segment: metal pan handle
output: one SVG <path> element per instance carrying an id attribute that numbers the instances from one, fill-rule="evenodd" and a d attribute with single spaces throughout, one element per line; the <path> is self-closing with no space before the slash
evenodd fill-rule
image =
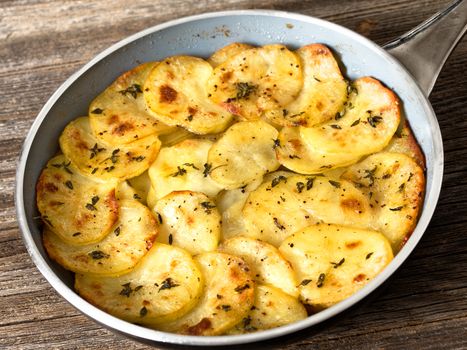
<path id="1" fill-rule="evenodd" d="M 458 42 L 467 31 L 467 0 L 456 0 L 445 9 L 439 12 L 410 31 L 383 46 L 387 51 L 401 62 L 412 74 L 424 93 L 428 96 L 431 92 L 438 76 L 444 64 L 452 51 Z"/>

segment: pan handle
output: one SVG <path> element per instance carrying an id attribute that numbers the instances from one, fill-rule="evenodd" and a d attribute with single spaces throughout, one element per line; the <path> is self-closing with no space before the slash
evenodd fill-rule
<path id="1" fill-rule="evenodd" d="M 445 9 L 436 14 L 405 34 L 383 46 L 386 50 L 403 64 L 415 78 L 424 93 L 429 97 L 438 76 L 444 64 L 452 51 L 458 42 L 467 31 L 467 0 L 456 0 Z"/>

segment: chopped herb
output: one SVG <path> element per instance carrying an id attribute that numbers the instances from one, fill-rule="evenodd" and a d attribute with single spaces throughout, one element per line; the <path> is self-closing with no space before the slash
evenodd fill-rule
<path id="1" fill-rule="evenodd" d="M 403 183 L 399 186 L 398 191 L 398 192 L 402 192 L 403 191 L 405 187 L 405 183 Z"/>
<path id="2" fill-rule="evenodd" d="M 383 119 L 382 117 L 378 116 L 371 116 L 367 118 L 368 123 L 374 128 L 376 128 L 377 124 L 381 122 Z"/>
<path id="3" fill-rule="evenodd" d="M 288 157 L 291 159 L 301 159 L 299 156 L 295 155 L 289 155 Z"/>
<path id="4" fill-rule="evenodd" d="M 112 165 L 112 166 L 104 168 L 104 170 L 107 170 L 105 171 L 110 172 L 116 168 Z"/>
<path id="5" fill-rule="evenodd" d="M 399 211 L 405 206 L 398 206 L 400 207 L 390 208 L 388 208 L 392 211 Z"/>
<path id="6" fill-rule="evenodd" d="M 340 182 L 334 181 L 333 180 L 329 180 L 329 183 L 336 188 L 340 188 L 341 186 Z"/>
<path id="7" fill-rule="evenodd" d="M 141 285 L 137 286 L 134 290 L 134 292 L 136 292 L 142 288 L 143 288 L 143 285 Z"/>
<path id="8" fill-rule="evenodd" d="M 334 129 L 342 129 L 341 126 L 340 126 L 336 124 L 331 124 L 330 127 Z"/>
<path id="9" fill-rule="evenodd" d="M 317 78 L 314 76 L 313 75 L 314 80 L 318 81 L 316 82 L 321 82 L 321 80 Z"/>
<path id="10" fill-rule="evenodd" d="M 407 182 L 409 182 L 413 176 L 414 174 L 410 172 L 409 176 L 407 180 Z"/>
<path id="11" fill-rule="evenodd" d="M 198 166 L 197 168 L 193 163 L 184 163 L 183 165 L 191 167 L 194 169 L 199 170 Z"/>
<path id="12" fill-rule="evenodd" d="M 119 295 L 125 296 L 129 298 L 131 293 L 133 292 L 133 290 L 130 285 L 131 285 L 131 282 L 129 282 L 122 285 L 120 285 L 124 288 L 120 291 Z"/>
<path id="13" fill-rule="evenodd" d="M 253 331 L 258 330 L 255 327 L 251 326 L 251 320 L 252 322 L 251 316 L 248 316 L 244 318 L 243 317 L 242 324 L 245 331 Z"/>
<path id="14" fill-rule="evenodd" d="M 383 179 L 387 179 L 391 177 L 391 174 L 389 173 L 387 173 L 383 175 L 382 178 Z"/>
<path id="15" fill-rule="evenodd" d="M 121 227 L 119 225 L 114 231 L 115 235 L 118 236 L 119 236 L 121 231 Z"/>
<path id="16" fill-rule="evenodd" d="M 193 116 L 191 115 L 190 114 L 187 118 L 187 120 L 191 122 L 193 120 Z"/>
<path id="17" fill-rule="evenodd" d="M 319 168 L 321 169 L 328 169 L 332 168 L 333 165 L 331 164 L 329 165 L 324 165 Z"/>
<path id="18" fill-rule="evenodd" d="M 309 177 L 311 178 L 307 178 L 306 189 L 309 190 L 313 187 L 313 185 L 315 178 L 313 177 Z"/>
<path id="19" fill-rule="evenodd" d="M 303 111 L 302 112 L 295 114 L 294 114 L 290 116 L 289 117 L 289 118 L 293 118 L 301 116 L 306 113 Z"/>
<path id="20" fill-rule="evenodd" d="M 77 232 L 72 235 L 74 237 L 81 235 L 81 232 Z"/>
<path id="21" fill-rule="evenodd" d="M 85 206 L 85 208 L 91 211 L 96 211 L 97 209 L 93 204 L 87 203 Z"/>
<path id="22" fill-rule="evenodd" d="M 93 196 L 91 200 L 92 205 L 94 205 L 99 201 L 99 197 L 97 196 Z"/>
<path id="23" fill-rule="evenodd" d="M 169 245 L 172 245 L 173 241 L 173 236 L 174 235 L 170 234 L 169 233 L 168 240 Z"/>
<path id="24" fill-rule="evenodd" d="M 166 289 L 170 289 L 179 286 L 179 284 L 176 284 L 173 280 L 173 279 L 169 277 L 162 282 L 161 286 L 158 291 L 159 292 Z"/>
<path id="25" fill-rule="evenodd" d="M 159 222 L 161 225 L 163 222 L 163 221 L 162 217 L 160 213 L 157 213 Z"/>
<path id="26" fill-rule="evenodd" d="M 105 150 L 105 148 L 99 148 L 96 142 L 95 144 L 92 148 L 88 149 L 91 151 L 90 158 L 91 159 L 92 159 L 99 153 Z"/>
<path id="27" fill-rule="evenodd" d="M 302 182 L 297 182 L 296 185 L 298 193 L 301 193 L 305 187 L 305 184 Z"/>
<path id="28" fill-rule="evenodd" d="M 275 217 L 274 216 L 273 221 L 274 223 L 277 228 L 281 230 L 285 230 L 285 227 L 280 223 L 279 222 L 277 218 Z"/>
<path id="29" fill-rule="evenodd" d="M 345 258 L 342 258 L 338 263 L 332 262 L 331 263 L 335 269 L 342 265 L 345 262 Z"/>
<path id="30" fill-rule="evenodd" d="M 340 119 L 345 115 L 346 111 L 344 110 L 336 113 L 334 118 L 336 121 Z"/>
<path id="31" fill-rule="evenodd" d="M 94 168 L 91 173 L 91 174 L 95 174 L 97 172 L 98 168 Z"/>
<path id="32" fill-rule="evenodd" d="M 133 160 L 137 162 L 140 162 L 145 159 L 145 156 L 140 156 L 136 157 L 132 157 L 132 161 Z"/>
<path id="33" fill-rule="evenodd" d="M 52 227 L 54 227 L 50 220 L 49 221 L 48 216 L 41 216 L 41 219 L 47 224 Z"/>
<path id="34" fill-rule="evenodd" d="M 281 175 L 277 177 L 272 180 L 271 187 L 275 187 L 276 186 L 282 181 L 285 183 L 287 182 L 287 178 L 285 176 Z"/>
<path id="35" fill-rule="evenodd" d="M 316 284 L 317 287 L 320 288 L 323 286 L 326 275 L 323 273 L 321 273 L 318 278 L 318 280 Z"/>
<path id="36" fill-rule="evenodd" d="M 118 154 L 120 150 L 121 149 L 116 149 L 112 151 L 112 154 L 110 158 L 111 162 L 115 164 L 117 161 L 119 156 L 118 155 Z"/>
<path id="37" fill-rule="evenodd" d="M 231 310 L 231 306 L 229 305 L 221 305 L 222 310 L 226 312 L 227 312 Z"/>
<path id="38" fill-rule="evenodd" d="M 371 252 L 366 255 L 366 260 L 368 260 L 373 254 L 373 252 Z"/>
<path id="39" fill-rule="evenodd" d="M 73 185 L 71 181 L 69 180 L 65 182 L 65 184 L 69 189 L 73 190 Z"/>
<path id="40" fill-rule="evenodd" d="M 369 185 L 370 186 L 372 186 L 374 183 L 375 177 L 375 173 L 377 169 L 377 166 L 376 166 L 371 170 L 366 169 L 364 170 L 366 175 L 362 178 L 368 178 L 370 182 Z"/>
<path id="41" fill-rule="evenodd" d="M 103 109 L 99 108 L 97 108 L 92 111 L 90 112 L 93 114 L 101 114 L 103 113 Z"/>
<path id="42" fill-rule="evenodd" d="M 246 82 L 240 82 L 235 84 L 236 86 L 237 91 L 235 99 L 237 100 L 242 99 L 247 99 L 250 95 L 252 93 L 257 90 L 257 86 Z"/>
<path id="43" fill-rule="evenodd" d="M 140 311 L 140 316 L 142 317 L 146 316 L 148 312 L 145 306 L 143 306 Z"/>
<path id="44" fill-rule="evenodd" d="M 206 177 L 211 173 L 212 169 L 212 164 L 206 163 L 205 162 L 204 167 L 203 173 L 204 177 Z"/>
<path id="45" fill-rule="evenodd" d="M 53 164 L 51 165 L 55 167 L 56 168 L 61 168 L 63 167 L 66 172 L 70 174 L 74 174 L 73 173 L 68 167 L 70 166 L 71 162 L 71 161 L 67 163 L 65 162 L 60 163 L 62 164 Z"/>
<path id="46" fill-rule="evenodd" d="M 280 142 L 280 140 L 278 139 L 273 140 L 274 144 L 273 145 L 273 149 L 275 149 L 279 147 L 281 147 Z"/>
<path id="47" fill-rule="evenodd" d="M 216 294 L 217 299 L 221 299 L 224 297 L 222 295 L 218 294 Z"/>
<path id="48" fill-rule="evenodd" d="M 239 293 L 244 291 L 245 290 L 250 288 L 250 285 L 248 284 L 244 284 L 246 285 L 236 287 L 234 290 L 237 292 L 239 292 Z"/>
<path id="49" fill-rule="evenodd" d="M 351 127 L 353 127 L 359 124 L 360 123 L 360 119 L 358 119 L 354 121 L 351 125 Z"/>
<path id="50" fill-rule="evenodd" d="M 95 250 L 97 251 L 93 251 L 88 254 L 91 258 L 97 260 L 105 258 L 109 258 L 110 256 L 110 255 L 103 252 L 99 250 Z"/>
<path id="51" fill-rule="evenodd" d="M 352 93 L 354 93 L 358 95 L 358 91 L 357 89 L 352 83 L 348 82 L 347 83 L 347 94 L 350 95 Z"/>
<path id="52" fill-rule="evenodd" d="M 303 279 L 299 285 L 301 286 L 305 286 L 309 284 L 312 280 L 310 279 L 304 279 L 304 281 Z"/>
<path id="53" fill-rule="evenodd" d="M 200 203 L 201 205 L 204 209 L 207 214 L 211 214 L 211 209 L 216 208 L 216 205 L 213 204 L 207 201 L 206 202 L 202 202 Z"/>
<path id="54" fill-rule="evenodd" d="M 283 109 L 282 111 L 283 117 L 286 117 L 288 115 L 289 111 L 287 109 Z"/>
<path id="55" fill-rule="evenodd" d="M 134 84 L 130 86 L 127 89 L 118 91 L 120 93 L 125 96 L 128 94 L 134 98 L 135 99 L 137 98 L 137 94 L 140 93 L 142 93 L 141 86 L 138 84 Z"/>
<path id="56" fill-rule="evenodd" d="M 170 176 L 173 177 L 182 176 L 187 173 L 186 169 L 183 168 L 179 166 L 177 166 L 177 171 L 171 174 Z"/>
<path id="57" fill-rule="evenodd" d="M 141 200 L 142 198 L 136 193 L 134 193 L 133 196 L 134 199 Z"/>

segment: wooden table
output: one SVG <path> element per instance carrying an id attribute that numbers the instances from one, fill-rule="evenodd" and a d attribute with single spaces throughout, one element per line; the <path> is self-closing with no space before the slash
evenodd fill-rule
<path id="1" fill-rule="evenodd" d="M 315 16 L 335 22 L 357 31 L 380 44 L 405 32 L 447 4 L 449 0 L 364 0 L 360 1 L 318 0 L 313 1 L 279 0 L 203 0 L 191 1 L 133 0 L 75 1 L 29 0 L 17 1 L 3 0 L 0 4 L 0 189 L 0 348 L 5 349 L 119 349 L 141 349 L 145 346 L 104 329 L 75 310 L 52 289 L 33 264 L 23 245 L 17 224 L 13 196 L 16 161 L 24 138 L 34 118 L 52 93 L 65 79 L 103 49 L 123 38 L 147 27 L 178 17 L 210 11 L 233 9 L 262 8 L 286 10 Z M 315 349 L 454 349 L 467 348 L 467 71 L 467 41 L 465 37 L 452 55 L 442 72 L 430 99 L 439 119 L 444 139 L 446 163 L 443 189 L 436 213 L 420 244 L 384 290 L 365 303 L 326 323 L 289 337 L 262 344 L 260 348 Z"/>

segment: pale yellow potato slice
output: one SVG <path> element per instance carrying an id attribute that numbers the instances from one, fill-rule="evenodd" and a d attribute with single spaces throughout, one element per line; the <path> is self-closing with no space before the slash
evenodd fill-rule
<path id="1" fill-rule="evenodd" d="M 268 284 L 274 286 L 295 297 L 298 297 L 297 280 L 295 274 L 290 264 L 279 252 L 276 247 L 256 239 L 242 236 L 237 236 L 223 242 L 219 249 L 220 251 L 240 257 L 248 264 L 257 282 L 263 284 Z"/>
<path id="2" fill-rule="evenodd" d="M 263 240 L 278 247 L 287 236 L 307 226 L 322 222 L 348 225 L 366 228 L 372 223 L 373 217 L 368 198 L 349 181 L 343 180 L 337 181 L 325 176 L 279 175 L 271 181 L 264 182 L 261 186 L 250 194 L 243 209 L 244 220 L 246 228 L 245 235 Z"/>
<path id="3" fill-rule="evenodd" d="M 195 256 L 194 260 L 199 264 L 205 282 L 203 294 L 198 304 L 189 313 L 177 320 L 159 325 L 160 330 L 192 335 L 220 335 L 238 323 L 247 316 L 254 301 L 255 282 L 252 278 L 249 268 L 241 258 L 218 252 L 210 252 Z"/>
<path id="4" fill-rule="evenodd" d="M 206 85 L 213 72 L 212 65 L 200 58 L 188 56 L 174 56 L 165 59 L 152 70 L 144 85 L 144 97 L 148 107 L 160 121 L 168 125 L 177 126 L 182 126 L 192 132 L 199 134 L 215 133 L 225 130 L 232 118 L 231 114 L 209 100 Z"/>
<path id="5" fill-rule="evenodd" d="M 218 245 L 221 233 L 221 217 L 215 203 L 203 193 L 188 191 L 176 191 L 169 194 L 158 201 L 153 209 L 160 222 L 158 241 L 162 243 L 175 245 L 184 249 L 194 255 L 215 250 Z"/>
<path id="6" fill-rule="evenodd" d="M 162 244 L 156 243 L 135 268 L 128 273 L 117 277 L 111 277 L 86 274 L 76 274 L 75 283 L 75 288 L 80 295 L 94 305 L 111 314 L 127 321 L 154 327 L 161 323 L 172 321 L 182 316 L 191 310 L 199 299 L 203 290 L 202 276 L 198 267 L 189 254 L 182 249 Z"/>
<path id="7" fill-rule="evenodd" d="M 423 195 L 425 187 L 425 179 L 423 171 L 413 159 L 406 155 L 399 153 L 382 152 L 370 156 L 361 162 L 349 167 L 342 177 L 356 183 L 362 187 L 362 191 L 366 194 L 374 211 L 375 220 L 372 227 L 383 233 L 389 240 L 395 252 L 399 251 L 414 229 L 423 203 Z"/>
<path id="8" fill-rule="evenodd" d="M 164 124 L 154 118 L 148 110 L 143 95 L 142 87 L 147 77 L 152 69 L 157 66 L 158 62 L 150 62 L 142 64 L 123 74 L 119 77 L 99 95 L 91 102 L 89 109 L 89 115 L 91 128 L 94 134 L 97 138 L 105 143 L 115 146 L 126 144 L 147 136 L 170 132 L 174 128 Z"/>
<path id="9" fill-rule="evenodd" d="M 285 126 L 299 126 L 310 127 L 327 121 L 333 118 L 344 109 L 344 104 L 347 99 L 348 86 L 331 51 L 325 46 L 321 44 L 312 44 L 299 48 L 296 52 L 300 59 L 303 72 L 303 87 L 296 99 L 282 108 L 266 111 L 264 115 L 267 120 L 275 124 Z"/>
<path id="10" fill-rule="evenodd" d="M 115 178 L 122 180 L 138 176 L 146 170 L 156 157 L 160 147 L 160 142 L 154 134 L 130 143 L 118 146 L 112 146 L 101 142 L 92 132 L 90 126 L 88 117 L 82 117 L 76 119 L 68 124 L 61 135 L 59 141 L 62 150 L 66 157 L 70 159 L 72 163 L 87 175 L 104 180 Z"/>
<path id="11" fill-rule="evenodd" d="M 41 174 L 36 186 L 36 194 L 37 206 L 43 220 L 50 230 L 54 231 L 61 239 L 70 244 L 86 244 L 101 240 L 109 231 L 117 219 L 119 206 L 115 195 L 116 181 L 100 182 L 81 174 L 64 155 L 59 155 L 50 160 Z"/>
<path id="12" fill-rule="evenodd" d="M 117 275 L 125 273 L 132 269 L 151 247 L 158 233 L 157 222 L 148 208 L 135 200 L 124 200 L 120 202 L 119 219 L 108 234 L 100 242 L 84 245 L 71 245 L 61 239 L 51 231 L 46 229 L 43 236 L 43 242 L 47 252 L 50 257 L 68 270 L 78 273 L 86 273 L 104 275 Z"/>
<path id="13" fill-rule="evenodd" d="M 207 140 L 189 139 L 170 147 L 163 147 L 154 163 L 150 166 L 149 175 L 154 192 L 150 194 L 155 196 L 151 198 L 151 205 L 155 199 L 156 201 L 173 191 L 181 191 L 186 190 L 205 193 L 207 196 L 212 197 L 216 196 L 218 192 L 222 190 L 222 186 L 213 181 L 209 175 L 213 168 L 207 162 L 208 152 L 213 143 Z"/>
<path id="14" fill-rule="evenodd" d="M 339 120 L 333 120 L 311 128 L 300 127 L 299 131 L 302 140 L 307 146 L 310 152 L 316 152 L 322 155 L 324 165 L 330 168 L 349 165 L 349 155 L 353 155 L 353 162 L 357 162 L 363 156 L 380 151 L 387 146 L 397 129 L 400 121 L 400 113 L 399 100 L 393 92 L 382 85 L 378 80 L 369 77 L 365 77 L 356 80 L 353 84 L 353 89 L 346 107 L 345 113 Z M 323 167 L 322 161 L 315 165 L 315 172 Z"/>
<path id="15" fill-rule="evenodd" d="M 258 120 L 265 110 L 280 109 L 292 102 L 299 94 L 303 84 L 302 69 L 300 60 L 296 54 L 290 51 L 284 45 L 268 45 L 243 51 L 216 67 L 208 83 L 208 91 L 212 100 L 233 114 L 237 115 L 249 120 Z"/>
<path id="16" fill-rule="evenodd" d="M 317 310 L 329 307 L 345 299 L 360 289 L 382 271 L 389 263 L 393 257 L 392 249 L 387 239 L 380 232 L 327 224 L 321 224 L 305 228 L 291 235 L 279 247 L 280 252 L 290 261 L 299 279 L 300 298 L 302 302 L 310 305 Z"/>
<path id="17" fill-rule="evenodd" d="M 247 185 L 237 189 L 222 191 L 217 197 L 217 204 L 222 216 L 222 239 L 228 239 L 244 232 L 245 228 L 243 218 L 242 210 L 249 193 L 257 188 L 262 182 L 262 178 L 260 178 L 255 180 Z"/>
<path id="18" fill-rule="evenodd" d="M 137 198 L 133 195 L 134 198 L 140 200 L 143 204 L 147 204 L 147 198 L 151 185 L 150 179 L 148 173 L 148 171 L 145 171 L 145 172 L 138 176 L 127 180 L 132 189 L 136 192 Z"/>
<path id="19" fill-rule="evenodd" d="M 228 129 L 218 141 L 213 144 L 208 154 L 208 164 L 212 164 L 211 178 L 218 183 L 224 188 L 229 189 L 234 189 L 245 185 L 259 178 L 262 178 L 264 174 L 276 170 L 280 165 L 276 158 L 274 147 L 274 140 L 276 140 L 278 133 L 276 129 L 264 121 L 252 121 L 250 122 L 240 122 L 233 125 Z"/>
<path id="20" fill-rule="evenodd" d="M 116 195 L 117 200 L 137 200 L 141 201 L 140 197 L 135 190 L 130 184 L 127 179 L 124 181 L 118 184 L 117 188 Z"/>
<path id="21" fill-rule="evenodd" d="M 285 293 L 281 290 L 272 286 L 264 285 L 258 285 L 256 289 L 254 306 L 248 315 L 238 324 L 227 332 L 228 335 L 242 334 L 279 327 L 304 319 L 308 316 L 305 307 L 297 298 Z"/>
<path id="22" fill-rule="evenodd" d="M 156 197 L 156 193 L 153 187 L 151 185 L 150 188 L 148 192 L 147 199 L 147 206 L 152 210 L 156 204 L 158 199 Z"/>
<path id="23" fill-rule="evenodd" d="M 242 52 L 253 48 L 253 46 L 247 44 L 234 42 L 234 43 L 229 44 L 214 52 L 207 60 L 214 68 L 228 60 L 229 58 L 234 56 Z"/>
<path id="24" fill-rule="evenodd" d="M 341 166 L 353 164 L 355 161 L 355 155 L 351 152 L 339 154 L 339 163 L 330 164 L 328 153 L 318 150 L 312 150 L 303 140 L 300 134 L 300 127 L 283 127 L 280 132 L 277 140 L 275 149 L 277 158 L 280 163 L 287 168 L 301 174 L 315 174 L 322 173 Z"/>

